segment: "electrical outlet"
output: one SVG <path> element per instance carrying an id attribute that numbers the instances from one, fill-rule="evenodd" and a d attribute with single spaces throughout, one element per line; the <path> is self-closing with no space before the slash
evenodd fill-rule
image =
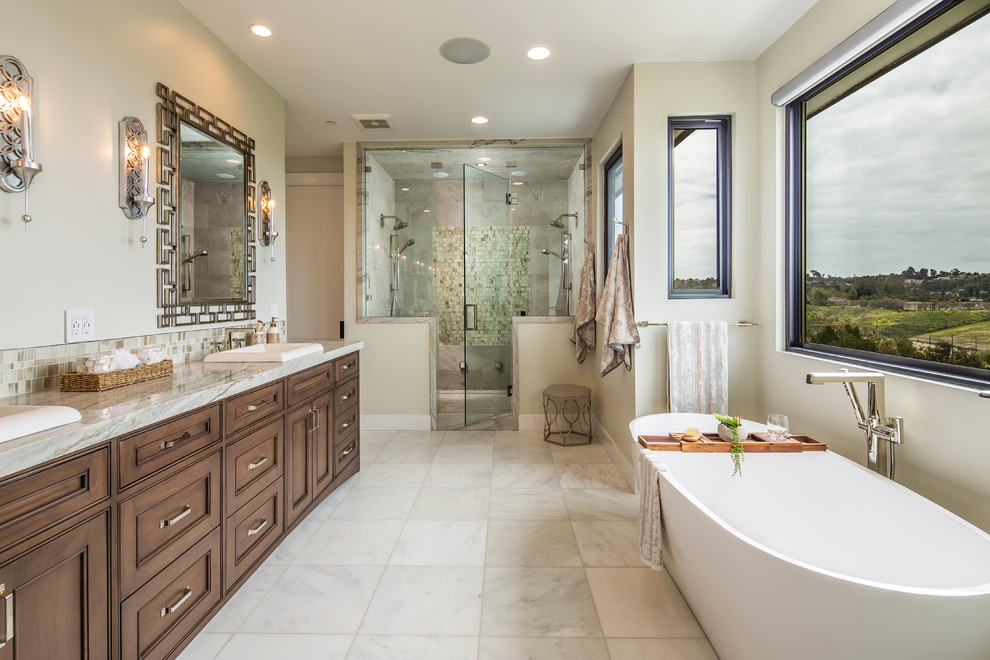
<path id="1" fill-rule="evenodd" d="M 95 327 L 95 314 L 93 310 L 65 310 L 65 343 L 71 343 L 89 341 L 94 341 L 96 338 Z"/>

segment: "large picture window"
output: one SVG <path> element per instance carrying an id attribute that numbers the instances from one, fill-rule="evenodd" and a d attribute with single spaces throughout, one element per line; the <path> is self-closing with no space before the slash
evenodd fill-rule
<path id="1" fill-rule="evenodd" d="M 789 184 L 789 343 L 791 349 L 819 352 L 943 379 L 969 382 L 990 380 L 990 114 L 990 20 L 987 0 L 966 0 L 939 7 L 918 24 L 890 38 L 887 45 L 837 78 L 832 78 L 788 104 Z"/>

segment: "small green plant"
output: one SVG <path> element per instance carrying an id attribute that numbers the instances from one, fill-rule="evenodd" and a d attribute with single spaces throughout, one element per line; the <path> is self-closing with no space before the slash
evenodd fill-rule
<path id="1" fill-rule="evenodd" d="M 739 436 L 739 428 L 742 422 L 741 417 L 735 417 L 724 415 L 714 414 L 714 417 L 723 425 L 730 430 L 732 441 L 730 449 L 730 454 L 734 466 L 734 470 L 731 476 L 742 475 L 742 464 L 745 455 L 743 446 Z"/>

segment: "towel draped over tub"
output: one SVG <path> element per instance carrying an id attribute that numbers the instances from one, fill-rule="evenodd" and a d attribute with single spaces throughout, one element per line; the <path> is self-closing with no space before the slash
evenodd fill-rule
<path id="1" fill-rule="evenodd" d="M 643 449 L 638 453 L 637 488 L 640 499 L 640 526 L 639 530 L 640 556 L 644 564 L 656 570 L 663 570 L 662 551 L 662 524 L 659 487 L 659 474 L 667 469 L 651 451 Z"/>

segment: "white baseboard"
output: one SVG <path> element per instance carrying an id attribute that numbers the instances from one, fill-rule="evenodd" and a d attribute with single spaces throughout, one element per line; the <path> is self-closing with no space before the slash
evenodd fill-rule
<path id="1" fill-rule="evenodd" d="M 616 467 L 631 489 L 635 490 L 635 473 L 633 467 L 628 460 L 625 455 L 619 448 L 616 442 L 607 432 L 594 416 L 592 420 L 593 433 L 595 437 L 601 439 L 602 444 L 606 451 L 612 459 Z"/>
<path id="2" fill-rule="evenodd" d="M 520 431 L 535 430 L 544 430 L 544 415 L 540 414 L 520 414 L 518 417 L 518 428 Z"/>
<path id="3" fill-rule="evenodd" d="M 431 430 L 431 419 L 429 415 L 361 415 L 360 419 L 361 429 L 370 431 L 381 430 Z"/>

